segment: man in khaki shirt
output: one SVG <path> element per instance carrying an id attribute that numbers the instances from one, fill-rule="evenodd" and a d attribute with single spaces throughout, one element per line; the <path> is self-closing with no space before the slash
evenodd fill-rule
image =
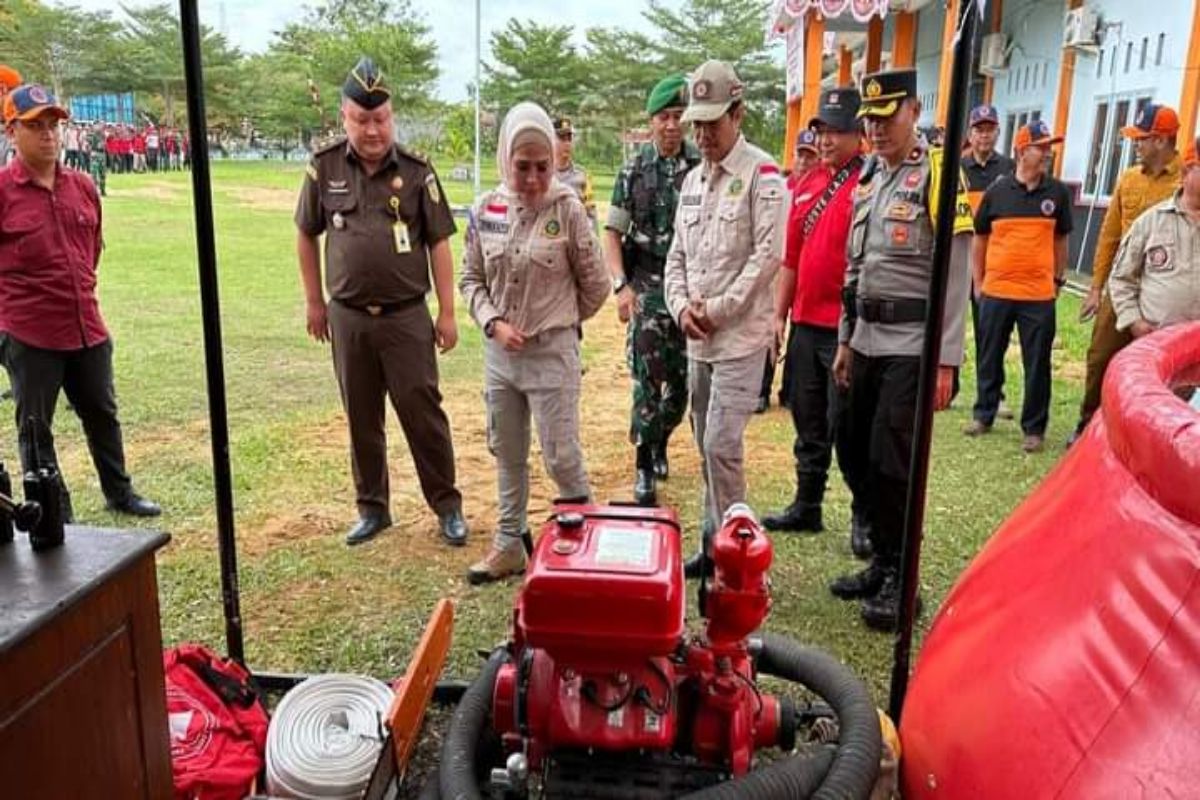
<path id="1" fill-rule="evenodd" d="M 1138 218 L 1121 244 L 1108 286 L 1115 312 L 1117 329 L 1137 338 L 1169 325 L 1200 318 L 1200 139 L 1189 143 L 1182 162 L 1182 187 L 1173 197 L 1152 207 Z"/>
<path id="2" fill-rule="evenodd" d="M 1180 165 L 1174 142 L 1180 125 L 1176 112 L 1172 108 L 1149 103 L 1140 112 L 1134 125 L 1122 128 L 1122 136 L 1133 140 L 1139 162 L 1122 173 L 1111 198 L 1100 231 L 1093 263 L 1092 287 L 1082 306 L 1081 319 L 1095 318 L 1087 359 L 1084 399 L 1081 403 L 1079 423 L 1068 444 L 1080 435 L 1099 406 L 1102 383 L 1107 366 L 1112 357 L 1131 340 L 1129 333 L 1118 330 L 1111 300 L 1104 291 L 1120 242 L 1138 217 L 1148 208 L 1170 197 L 1178 185 Z"/>
<path id="3" fill-rule="evenodd" d="M 702 551 L 687 562 L 685 573 L 694 578 L 712 566 L 705 556 L 712 535 L 728 507 L 745 500 L 746 490 L 743 463 L 743 433 L 756 407 L 764 366 L 773 338 L 772 285 L 781 261 L 788 197 L 781 173 L 769 155 L 745 141 L 739 130 L 746 111 L 742 103 L 744 87 L 731 66 L 720 61 L 707 61 L 691 77 L 689 103 L 682 120 L 693 123 L 696 143 L 705 160 L 684 179 L 675 221 L 675 236 L 664 267 L 667 308 L 688 339 L 689 379 L 693 432 L 702 457 L 705 491 Z"/>

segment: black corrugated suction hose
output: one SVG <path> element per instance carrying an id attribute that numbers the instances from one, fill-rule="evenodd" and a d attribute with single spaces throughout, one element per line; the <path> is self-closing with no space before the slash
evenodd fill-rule
<path id="1" fill-rule="evenodd" d="M 476 753 L 491 710 L 494 686 L 499 669 L 509 659 L 505 648 L 499 648 L 490 655 L 482 670 L 463 695 L 452 718 L 449 730 L 443 743 L 439 773 L 440 797 L 446 800 L 477 800 L 481 797 L 476 778 Z"/>

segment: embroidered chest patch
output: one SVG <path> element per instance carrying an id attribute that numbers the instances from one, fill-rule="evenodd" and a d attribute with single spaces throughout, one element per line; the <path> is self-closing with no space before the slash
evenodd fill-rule
<path id="1" fill-rule="evenodd" d="M 1055 202 L 1051 199 L 1044 199 L 1040 205 L 1040 209 L 1043 215 L 1048 217 L 1053 215 L 1055 212 L 1057 207 Z"/>
<path id="2" fill-rule="evenodd" d="M 1160 245 L 1149 248 L 1146 253 L 1146 262 L 1149 268 L 1153 269 L 1160 270 L 1168 266 L 1170 261 L 1170 254 L 1166 247 Z"/>
<path id="3" fill-rule="evenodd" d="M 561 226 L 557 218 L 551 218 L 546 223 L 543 229 L 544 234 L 548 237 L 557 237 L 561 232 Z"/>

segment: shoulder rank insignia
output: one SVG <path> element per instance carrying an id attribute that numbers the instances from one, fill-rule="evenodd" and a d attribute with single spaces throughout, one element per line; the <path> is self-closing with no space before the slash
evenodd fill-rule
<path id="1" fill-rule="evenodd" d="M 425 177 L 425 184 L 431 200 L 435 204 L 440 204 L 442 199 L 437 180 L 436 175 L 432 172 Z"/>

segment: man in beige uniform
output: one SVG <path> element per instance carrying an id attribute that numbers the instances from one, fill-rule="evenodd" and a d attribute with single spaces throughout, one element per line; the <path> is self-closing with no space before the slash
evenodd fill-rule
<path id="1" fill-rule="evenodd" d="M 1200 158 L 1200 137 L 1189 143 L 1182 160 L 1182 186 L 1173 197 L 1150 208 L 1136 220 L 1121 244 L 1108 285 L 1116 317 L 1116 329 L 1137 338 L 1172 324 L 1200 319 Z"/>
<path id="2" fill-rule="evenodd" d="M 365 57 L 350 73 L 343 90 L 342 114 L 347 136 L 316 152 L 308 166 L 295 216 L 301 274 L 307 302 L 307 331 L 318 341 L 331 340 L 334 365 L 350 430 L 352 464 L 360 519 L 345 538 L 351 546 L 368 540 L 391 525 L 385 422 L 385 398 L 389 396 L 407 438 L 426 502 L 438 514 L 442 538 L 454 547 L 466 544 L 467 528 L 462 515 L 448 420 L 441 406 L 435 346 L 445 353 L 458 341 L 453 308 L 453 261 L 448 238 L 456 231 L 451 212 L 431 165 L 395 144 L 390 96 L 374 63 Z M 326 283 L 331 302 L 326 304 L 321 284 L 318 237 L 325 234 Z M 440 309 L 435 325 L 424 299 L 430 287 L 431 266 Z"/>
<path id="3" fill-rule="evenodd" d="M 712 568 L 706 556 L 709 541 L 727 508 L 746 499 L 742 435 L 757 405 L 764 364 L 773 339 L 772 286 L 781 260 L 789 197 L 780 170 L 769 155 L 746 141 L 739 130 L 746 111 L 742 102 L 744 86 L 730 65 L 710 60 L 699 67 L 691 78 L 689 104 L 682 121 L 693 123 L 696 143 L 705 160 L 685 177 L 675 220 L 675 235 L 665 264 L 665 291 L 668 310 L 688 339 L 689 379 L 693 432 L 702 457 L 705 491 L 702 549 L 686 566 L 686 575 L 696 578 Z"/>

